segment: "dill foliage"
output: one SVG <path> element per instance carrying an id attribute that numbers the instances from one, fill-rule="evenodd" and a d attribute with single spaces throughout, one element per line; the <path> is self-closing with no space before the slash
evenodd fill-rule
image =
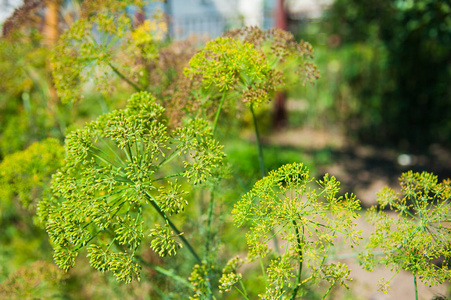
<path id="1" fill-rule="evenodd" d="M 359 243 L 360 235 L 355 228 L 355 221 L 360 205 L 354 195 L 337 196 L 339 189 L 339 183 L 334 177 L 330 177 L 326 174 L 322 180 L 317 181 L 318 188 L 312 188 L 310 184 L 313 180 L 309 174 L 308 168 L 299 163 L 283 165 L 279 170 L 272 171 L 254 185 L 253 189 L 243 196 L 232 211 L 235 225 L 240 226 L 247 224 L 251 227 L 246 235 L 249 252 L 248 260 L 262 259 L 268 256 L 273 257 L 265 271 L 268 284 L 265 295 L 259 295 L 263 299 L 274 299 L 291 295 L 293 300 L 296 296 L 298 291 L 306 283 L 313 284 L 322 279 L 330 282 L 332 286 L 338 283 L 346 286 L 346 280 L 350 280 L 347 266 L 343 264 L 325 264 L 330 250 L 340 235 L 350 243 L 351 247 Z M 237 262 L 232 261 L 232 266 L 226 267 L 222 280 L 223 289 L 229 289 L 233 284 L 241 279 L 241 275 L 236 274 Z M 279 255 L 280 248 L 274 253 L 268 243 L 275 237 L 280 239 L 283 244 L 284 251 Z M 305 267 L 310 276 L 303 279 Z"/>
<path id="2" fill-rule="evenodd" d="M 376 265 L 383 264 L 396 272 L 389 280 L 382 279 L 379 283 L 381 290 L 387 292 L 391 279 L 402 270 L 409 271 L 416 277 L 429 286 L 441 284 L 451 279 L 450 263 L 451 259 L 450 245 L 451 241 L 451 207 L 449 201 L 451 194 L 451 183 L 449 179 L 439 183 L 437 178 L 434 174 L 426 172 L 416 173 L 409 171 L 400 177 L 401 190 L 397 193 L 392 189 L 387 187 L 378 193 L 378 207 L 372 207 L 367 214 L 367 218 L 375 227 L 375 231 L 371 236 L 367 247 L 369 251 L 360 254 L 361 264 L 368 270 L 372 271 Z M 384 211 L 388 208 L 395 213 L 391 213 Z"/>
<path id="3" fill-rule="evenodd" d="M 135 24 L 126 11 L 126 7 L 132 5 L 143 7 L 145 1 L 137 0 L 122 1 L 114 0 L 107 1 L 85 1 L 82 17 L 73 24 L 60 38 L 53 52 L 51 59 L 55 87 L 63 103 L 69 103 L 82 99 L 84 90 L 92 85 L 104 95 L 113 93 L 115 86 L 110 83 L 114 79 L 120 79 L 137 91 L 145 90 L 146 86 L 142 86 L 140 74 L 145 73 L 146 64 L 158 57 L 159 46 L 167 28 L 157 15 L 154 21 L 147 20 L 142 24 Z"/>
<path id="4" fill-rule="evenodd" d="M 2 200 L 1 205 L 6 202 L 10 202 L 17 197 L 21 206 L 27 209 L 34 209 L 39 200 L 48 189 L 51 176 L 63 163 L 64 153 L 64 149 L 57 140 L 50 138 L 33 144 L 25 150 L 16 152 L 5 157 L 0 163 L 0 197 Z"/>
<path id="5" fill-rule="evenodd" d="M 256 27 L 248 27 L 244 29 L 232 31 L 212 41 L 208 42 L 206 46 L 191 58 L 189 65 L 185 70 L 185 74 L 193 82 L 192 86 L 196 89 L 197 100 L 205 107 L 213 106 L 217 112 L 216 121 L 224 103 L 231 102 L 236 99 L 228 106 L 232 109 L 240 108 L 242 102 L 251 109 L 266 101 L 270 101 L 273 97 L 275 92 L 285 90 L 294 84 L 312 82 L 319 77 L 319 73 L 312 61 L 312 46 L 306 42 L 296 42 L 291 34 L 280 30 L 271 30 L 263 31 Z M 221 98 L 218 104 L 216 98 Z M 223 100 L 227 98 L 227 102 Z"/>
<path id="6" fill-rule="evenodd" d="M 194 185 L 202 184 L 222 163 L 223 156 L 222 147 L 214 140 L 207 122 L 200 119 L 188 121 L 187 126 L 168 132 L 162 115 L 164 110 L 149 93 L 142 92 L 133 95 L 129 101 L 126 109 L 116 111 L 100 116 L 98 120 L 87 124 L 84 129 L 78 130 L 69 134 L 65 143 L 66 155 L 65 163 L 53 177 L 52 186 L 53 198 L 39 202 L 39 214 L 45 223 L 54 251 L 54 259 L 59 266 L 66 270 L 72 267 L 81 248 L 87 247 L 91 265 L 99 271 L 111 271 L 119 281 L 130 282 L 133 278 L 140 279 L 140 265 L 136 261 L 135 255 L 143 239 L 150 238 L 150 247 L 161 256 L 174 255 L 182 245 L 176 239 L 182 235 L 170 220 L 169 216 L 181 213 L 187 204 L 181 184 L 177 183 L 177 178 L 185 178 Z M 159 214 L 162 226 L 155 220 Z"/>

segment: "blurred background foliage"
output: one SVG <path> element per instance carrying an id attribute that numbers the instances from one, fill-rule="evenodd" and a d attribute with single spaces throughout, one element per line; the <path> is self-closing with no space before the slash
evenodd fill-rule
<path id="1" fill-rule="evenodd" d="M 323 78 L 315 85 L 306 89 L 294 91 L 292 97 L 309 99 L 305 122 L 319 126 L 329 126 L 333 124 L 339 124 L 349 136 L 361 142 L 394 147 L 404 151 L 418 152 L 426 150 L 430 144 L 435 143 L 449 146 L 451 130 L 451 89 L 449 84 L 451 77 L 451 4 L 447 1 L 419 0 L 381 0 L 368 2 L 355 0 L 336 0 L 325 12 L 322 18 L 314 21 L 300 22 L 291 27 L 296 30 L 298 38 L 306 39 L 314 45 L 316 61 Z"/>

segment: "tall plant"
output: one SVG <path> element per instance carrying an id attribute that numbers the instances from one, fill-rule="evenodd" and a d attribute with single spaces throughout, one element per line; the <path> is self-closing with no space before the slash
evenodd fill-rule
<path id="1" fill-rule="evenodd" d="M 172 220 L 173 216 L 182 212 L 187 202 L 184 198 L 186 190 L 176 179 L 186 177 L 194 186 L 205 182 L 222 163 L 223 154 L 217 142 L 212 139 L 212 133 L 206 122 L 199 119 L 188 122 L 185 127 L 168 132 L 162 118 L 163 108 L 155 103 L 155 99 L 147 93 L 143 92 L 132 96 L 126 109 L 111 112 L 88 124 L 84 129 L 73 132 L 67 137 L 65 149 L 67 154 L 64 166 L 55 175 L 52 182 L 53 198 L 41 201 L 39 205 L 39 214 L 45 224 L 55 251 L 54 257 L 57 264 L 66 270 L 73 266 L 79 251 L 83 248 L 87 248 L 92 266 L 100 271 L 112 271 L 118 280 L 127 282 L 140 277 L 140 260 L 137 256 L 142 240 L 149 240 L 150 247 L 161 256 L 174 255 L 182 245 L 190 252 L 197 263 L 201 262 L 198 254 Z M 178 156 L 186 157 L 183 162 Z"/>
<path id="2" fill-rule="evenodd" d="M 451 241 L 451 207 L 449 203 L 451 195 L 451 183 L 449 179 L 439 183 L 436 175 L 427 172 L 417 173 L 410 171 L 402 175 L 400 179 L 401 191 L 397 193 L 392 189 L 387 187 L 378 193 L 378 207 L 374 207 L 368 211 L 368 218 L 375 227 L 375 231 L 371 236 L 367 246 L 368 252 L 360 254 L 361 262 L 366 269 L 372 271 L 376 265 L 382 264 L 396 272 L 389 280 L 381 279 L 379 283 L 380 289 L 387 293 L 390 282 L 402 269 L 412 273 L 414 280 L 415 298 L 418 299 L 417 279 L 418 279 L 430 286 L 442 284 L 451 279 L 451 273 L 450 269 L 451 255 L 450 247 Z M 388 208 L 396 213 L 394 215 L 388 214 L 384 210 Z"/>

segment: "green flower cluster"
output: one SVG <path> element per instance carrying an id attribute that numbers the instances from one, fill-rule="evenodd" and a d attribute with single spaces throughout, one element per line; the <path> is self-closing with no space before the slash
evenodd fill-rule
<path id="1" fill-rule="evenodd" d="M 206 121 L 198 119 L 190 122 L 184 127 L 169 133 L 163 119 L 163 109 L 150 94 L 143 92 L 132 95 L 126 109 L 113 111 L 86 125 L 84 129 L 69 133 L 66 142 L 66 160 L 64 165 L 54 176 L 52 182 L 53 199 L 40 201 L 38 212 L 46 227 L 55 252 L 54 257 L 57 264 L 66 270 L 72 267 L 80 249 L 89 245 L 88 251 L 92 266 L 101 271 L 112 271 L 118 280 L 129 282 L 134 278 L 139 278 L 139 266 L 135 261 L 135 254 L 143 239 L 147 236 L 157 240 L 151 244 L 152 249 L 161 255 L 174 255 L 178 244 L 173 239 L 181 233 L 173 234 L 164 229 L 174 225 L 167 216 L 182 212 L 187 202 L 182 196 L 186 193 L 177 182 L 171 182 L 174 177 L 185 177 L 193 184 L 203 184 L 214 170 L 222 164 L 223 157 L 222 148 L 213 138 Z M 156 225 L 152 231 L 151 226 L 155 219 L 148 211 L 150 205 L 163 219 L 165 226 Z M 173 160 L 181 156 L 185 157 L 184 163 L 175 163 L 181 160 Z"/>
<path id="2" fill-rule="evenodd" d="M 222 271 L 222 276 L 219 282 L 220 283 L 219 288 L 219 289 L 221 293 L 230 291 L 231 288 L 237 283 L 242 280 L 242 274 L 238 272 L 238 268 L 239 268 L 244 264 L 244 260 L 242 259 L 238 256 L 236 256 L 228 261 L 226 265 Z"/>
<path id="3" fill-rule="evenodd" d="M 372 207 L 368 213 L 368 219 L 375 227 L 375 232 L 371 235 L 367 253 L 360 255 L 363 266 L 371 272 L 377 264 L 385 265 L 398 273 L 401 269 L 409 271 L 417 278 L 430 286 L 440 284 L 451 279 L 450 263 L 451 259 L 450 245 L 451 241 L 451 207 L 449 201 L 451 194 L 451 180 L 446 180 L 439 184 L 436 176 L 428 172 L 416 173 L 409 171 L 400 177 L 401 190 L 398 194 L 391 188 L 385 187 L 378 195 L 379 207 Z M 383 280 L 380 285 L 383 290 L 387 291 L 390 280 Z M 387 207 L 394 211 L 395 216 L 384 211 Z"/>
<path id="4" fill-rule="evenodd" d="M 30 147 L 23 151 L 16 152 L 5 157 L 0 164 L 0 198 L 3 203 L 7 203 L 17 197 L 22 207 L 30 210 L 41 198 L 44 191 L 48 189 L 51 176 L 63 163 L 64 153 L 64 149 L 57 140 L 49 138 L 33 144 Z"/>
<path id="5" fill-rule="evenodd" d="M 271 67 L 281 74 L 281 82 L 277 85 L 278 89 L 283 89 L 299 82 L 305 83 L 312 82 L 319 77 L 319 72 L 315 64 L 311 61 L 313 58 L 313 49 L 311 45 L 304 41 L 296 42 L 294 37 L 291 33 L 275 28 L 264 31 L 256 27 L 246 27 L 230 31 L 225 35 L 228 37 L 241 40 L 252 45 L 264 54 Z"/>
<path id="6" fill-rule="evenodd" d="M 264 54 L 256 49 L 252 44 L 236 39 L 222 37 L 208 43 L 205 48 L 196 54 L 189 62 L 189 67 L 185 69 L 185 75 L 191 78 L 197 76 L 201 76 L 201 80 L 204 87 L 209 88 L 212 84 L 221 92 L 228 91 L 233 89 L 242 93 L 243 99 L 248 105 L 257 104 L 270 99 L 270 94 L 275 91 L 278 84 L 280 74 L 272 69 Z"/>
<path id="7" fill-rule="evenodd" d="M 308 185 L 314 180 L 309 176 L 309 170 L 302 164 L 295 163 L 283 166 L 257 182 L 252 190 L 243 196 L 233 209 L 234 222 L 238 227 L 249 223 L 250 229 L 246 236 L 251 258 L 263 258 L 269 254 L 269 240 L 279 237 L 284 244 L 285 252 L 271 261 L 270 266 L 266 269 L 267 279 L 272 288 L 268 287 L 268 291 L 287 292 L 291 289 L 294 296 L 300 288 L 303 264 L 307 266 L 311 275 L 306 281 L 314 282 L 320 279 L 328 279 L 332 273 L 336 277 L 341 274 L 346 276 L 346 272 L 341 272 L 342 266 L 332 264 L 324 266 L 330 249 L 340 235 L 353 246 L 359 243 L 360 233 L 356 231 L 354 220 L 357 216 L 357 211 L 360 207 L 359 202 L 353 195 L 337 196 L 339 189 L 339 183 L 334 177 L 324 176 L 323 180 L 318 181 L 319 189 L 314 189 Z M 344 279 L 336 278 L 332 283 L 344 283 Z M 292 273 L 296 268 L 293 264 L 297 264 L 297 275 Z M 269 295 L 260 295 L 264 299 Z M 295 276 L 296 282 L 292 281 Z"/>
<path id="8" fill-rule="evenodd" d="M 208 270 L 209 268 L 207 264 L 201 263 L 194 266 L 192 271 L 190 277 L 188 278 L 190 282 L 194 289 L 194 295 L 189 298 L 190 300 L 199 299 L 207 299 L 207 295 L 211 293 L 211 289 L 208 276 Z"/>
<path id="9" fill-rule="evenodd" d="M 63 103 L 69 103 L 83 98 L 82 91 L 87 88 L 95 87 L 103 94 L 111 94 L 115 86 L 110 83 L 115 78 L 119 78 L 131 86 L 137 91 L 143 90 L 138 83 L 143 61 L 155 59 L 158 55 L 158 46 L 160 42 L 157 37 L 164 29 L 157 28 L 153 30 L 148 26 L 141 26 L 133 30 L 132 21 L 126 13 L 126 7 L 132 5 L 142 7 L 145 1 L 137 0 L 122 1 L 116 0 L 106 1 L 87 1 L 83 3 L 84 9 L 84 15 L 72 25 L 60 38 L 51 57 L 55 87 Z"/>
<path id="10" fill-rule="evenodd" d="M 108 88 L 112 86 L 107 84 L 112 80 L 113 74 L 112 67 L 114 67 L 112 63 L 113 59 L 112 47 L 118 39 L 122 38 L 125 34 L 127 29 L 130 25 L 129 19 L 124 16 L 115 17 L 106 13 L 100 13 L 87 19 L 79 19 L 60 37 L 59 41 L 54 50 L 51 60 L 55 87 L 63 103 L 69 103 L 81 99 L 81 90 L 86 82 L 94 80 L 93 84 L 104 93 L 108 93 Z M 94 27 L 98 33 L 96 37 L 93 33 Z M 105 39 L 112 39 L 112 41 L 106 43 Z"/>

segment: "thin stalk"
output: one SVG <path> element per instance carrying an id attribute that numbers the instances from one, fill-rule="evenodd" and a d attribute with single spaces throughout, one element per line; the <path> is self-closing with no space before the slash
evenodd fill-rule
<path id="1" fill-rule="evenodd" d="M 210 246 L 211 225 L 211 221 L 213 212 L 214 202 L 214 194 L 213 189 L 210 194 L 210 200 L 208 213 L 207 226 L 207 233 L 206 240 L 205 251 L 206 255 L 208 254 Z"/>
<path id="2" fill-rule="evenodd" d="M 177 150 L 173 151 L 166 159 L 166 157 L 159 163 L 157 167 L 160 168 L 171 161 L 172 160 L 179 155 L 180 155 L 180 150 Z"/>
<path id="3" fill-rule="evenodd" d="M 146 191 L 144 194 L 149 202 L 164 219 L 175 232 L 179 237 L 188 250 L 195 259 L 197 263 L 197 264 L 201 265 L 202 261 L 188 241 L 187 241 L 183 235 L 183 234 L 172 222 L 161 209 L 153 198 L 154 197 L 150 196 Z M 213 294 L 211 289 L 211 285 L 209 275 L 207 275 L 207 284 L 209 292 L 209 299 L 212 299 Z"/>
<path id="4" fill-rule="evenodd" d="M 242 280 L 239 280 L 241 286 L 245 295 L 243 295 L 247 298 L 245 299 L 248 299 L 247 295 L 247 291 Z"/>
<path id="5" fill-rule="evenodd" d="M 130 141 L 128 141 L 126 146 L 128 147 L 124 148 L 124 152 L 125 152 L 127 157 L 131 163 L 134 163 L 133 156 L 130 145 Z"/>
<path id="6" fill-rule="evenodd" d="M 244 298 L 249 300 L 249 299 L 245 293 L 237 287 L 235 285 L 234 287 Z"/>
<path id="7" fill-rule="evenodd" d="M 216 114 L 213 127 L 213 135 L 215 134 L 217 126 L 217 124 L 224 101 L 225 100 L 226 90 L 224 90 L 222 94 L 221 100 L 217 111 Z"/>
<path id="8" fill-rule="evenodd" d="M 301 245 L 302 247 L 302 242 L 300 236 L 300 234 L 296 221 L 292 221 L 295 229 L 297 242 L 299 258 L 299 264 L 296 281 L 296 286 L 294 289 L 291 297 L 290 300 L 294 300 L 295 299 L 299 289 L 301 285 L 302 268 L 303 262 L 303 255 Z"/>
<path id="9" fill-rule="evenodd" d="M 263 154 L 262 146 L 259 133 L 257 121 L 253 108 L 253 103 L 252 105 L 251 103 L 250 108 L 252 115 L 255 133 L 256 135 L 256 140 L 258 148 L 258 152 L 260 168 L 262 178 L 266 176 L 266 171 Z M 279 253 L 280 255 L 280 249 L 278 243 L 277 237 L 274 235 L 273 239 L 275 248 L 278 254 Z"/>
<path id="10" fill-rule="evenodd" d="M 119 168 L 116 164 L 103 157 L 97 153 L 93 150 L 94 148 L 93 146 L 93 149 L 89 149 L 88 152 L 92 154 L 92 155 L 96 157 L 103 162 L 108 165 L 111 165 L 117 168 Z M 104 152 L 99 149 L 95 149 L 96 150 L 103 154 L 105 154 Z M 106 154 L 109 158 L 110 156 Z"/>
<path id="11" fill-rule="evenodd" d="M 418 300 L 418 294 L 417 283 L 417 279 L 416 275 L 414 275 L 414 279 L 415 295 L 415 300 Z"/>
<path id="12" fill-rule="evenodd" d="M 188 250 L 192 255 L 195 259 L 198 264 L 202 264 L 202 262 L 200 258 L 190 244 L 185 238 L 182 233 L 172 222 L 161 209 L 152 197 L 146 192 L 144 194 L 149 202 L 163 218 L 167 221 L 169 225 L 175 232 L 179 237 Z"/>
<path id="13" fill-rule="evenodd" d="M 116 159 L 117 162 L 125 168 L 126 166 L 125 162 L 122 159 L 112 147 L 100 136 L 99 135 L 98 139 L 103 142 L 104 145 L 115 155 Z M 96 147 L 97 149 L 101 151 L 101 149 Z"/>
<path id="14" fill-rule="evenodd" d="M 166 179 L 176 177 L 181 176 L 185 173 L 184 172 L 180 172 L 180 173 L 173 174 L 162 177 L 155 179 L 151 180 L 151 182 L 155 182 L 157 181 Z"/>
<path id="15" fill-rule="evenodd" d="M 163 268 L 159 266 L 151 264 L 146 261 L 140 256 L 135 256 L 136 259 L 146 266 L 153 269 L 158 272 L 173 279 L 179 283 L 193 290 L 193 286 L 187 281 L 183 278 L 177 275 L 171 271 Z"/>
<path id="16" fill-rule="evenodd" d="M 259 257 L 260 264 L 262 271 L 263 277 L 264 275 L 265 283 L 267 282 L 267 276 L 264 266 L 263 261 L 261 257 Z"/>
<path id="17" fill-rule="evenodd" d="M 262 147 L 259 132 L 256 117 L 253 109 L 253 105 L 251 103 L 250 108 L 252 115 L 255 133 L 256 135 L 256 141 L 258 146 L 258 150 L 260 169 L 262 178 L 266 176 L 266 172 L 263 155 Z"/>
<path id="18" fill-rule="evenodd" d="M 331 291 L 335 284 L 335 283 L 331 285 L 325 294 L 322 298 L 322 300 L 324 300 L 330 292 Z"/>
<path id="19" fill-rule="evenodd" d="M 116 68 L 110 63 L 108 63 L 108 64 L 113 71 L 113 72 L 130 85 L 138 92 L 145 90 L 141 88 L 136 84 L 129 79 L 124 75 Z"/>

